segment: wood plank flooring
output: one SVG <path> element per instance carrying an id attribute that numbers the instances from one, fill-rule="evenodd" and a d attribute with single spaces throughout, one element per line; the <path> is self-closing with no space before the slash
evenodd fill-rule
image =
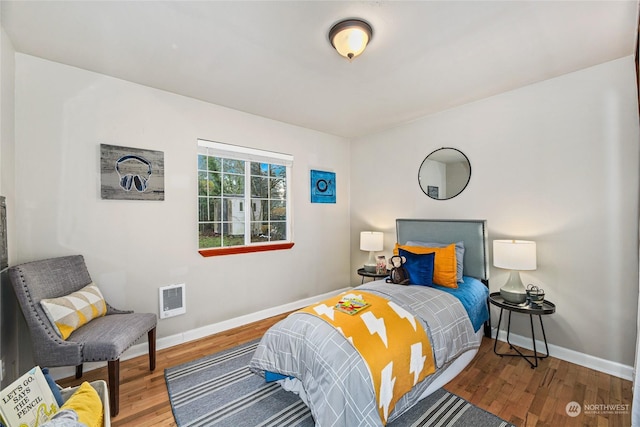
<path id="1" fill-rule="evenodd" d="M 587 426 L 610 427 L 626 427 L 631 425 L 632 383 L 612 376 L 551 357 L 540 362 L 538 368 L 532 370 L 526 361 L 518 357 L 499 357 L 493 353 L 493 340 L 484 338 L 478 355 L 462 373 L 444 387 L 478 406 L 518 426 L 529 427 Z M 237 345 L 258 338 L 274 323 L 287 315 L 284 314 L 157 352 L 157 366 L 154 372 L 148 371 L 148 356 L 143 356 L 121 362 L 120 414 L 111 420 L 113 427 L 175 426 L 164 378 L 164 369 L 184 363 Z M 86 372 L 81 381 L 71 377 L 58 382 L 64 386 L 77 385 L 84 380 L 107 379 L 106 368 Z M 582 412 L 576 417 L 569 417 L 566 412 L 566 404 L 573 401 L 580 403 Z M 623 405 L 614 413 L 603 405 Z M 499 342 L 499 351 L 507 351 L 507 344 Z"/>
<path id="2" fill-rule="evenodd" d="M 528 363 L 520 357 L 500 357 L 493 353 L 493 340 L 484 338 L 481 348 L 477 356 L 465 370 L 444 388 L 462 397 L 476 405 L 518 426 L 554 427 L 559 426 L 595 426 L 624 427 L 631 426 L 632 382 L 628 381 L 558 359 L 550 357 L 541 361 L 536 369 L 531 369 Z M 571 402 L 580 403 L 582 412 L 576 417 L 567 416 L 566 407 Z M 498 342 L 498 352 L 509 351 L 506 343 Z M 623 405 L 614 411 L 603 407 L 603 405 Z"/>

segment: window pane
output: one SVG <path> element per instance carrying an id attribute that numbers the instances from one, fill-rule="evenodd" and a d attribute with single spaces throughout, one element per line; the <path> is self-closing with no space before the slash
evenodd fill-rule
<path id="1" fill-rule="evenodd" d="M 251 224 L 251 242 L 264 242 L 269 241 L 269 226 L 268 222 L 255 222 Z"/>
<path id="2" fill-rule="evenodd" d="M 208 170 L 211 171 L 221 171 L 221 159 L 217 157 L 208 157 Z"/>
<path id="3" fill-rule="evenodd" d="M 198 172 L 198 195 L 200 196 L 204 196 L 208 195 L 207 188 L 208 185 L 207 174 L 206 172 Z"/>
<path id="4" fill-rule="evenodd" d="M 270 230 L 270 241 L 278 241 L 287 240 L 286 231 L 286 222 L 273 222 L 272 220 Z"/>
<path id="5" fill-rule="evenodd" d="M 234 222 L 223 222 L 223 246 L 236 246 L 245 244 L 244 239 L 244 222 L 232 221 Z"/>
<path id="6" fill-rule="evenodd" d="M 225 196 L 232 195 L 244 196 L 244 176 L 237 175 L 223 174 L 223 191 Z"/>
<path id="7" fill-rule="evenodd" d="M 285 178 L 286 176 L 286 168 L 285 166 L 277 165 L 271 165 L 270 172 L 270 176 L 275 177 L 281 178 Z"/>
<path id="8" fill-rule="evenodd" d="M 213 248 L 221 246 L 221 240 L 219 231 L 220 229 L 220 223 L 203 223 L 199 225 L 199 248 Z"/>
<path id="9" fill-rule="evenodd" d="M 271 221 L 278 220 L 286 220 L 286 203 L 283 201 L 270 201 L 270 217 Z"/>
<path id="10" fill-rule="evenodd" d="M 227 159 L 223 159 L 223 165 L 225 173 L 230 173 L 245 174 L 245 161 L 239 160 Z"/>
<path id="11" fill-rule="evenodd" d="M 271 180 L 270 187 L 271 193 L 270 197 L 276 199 L 285 199 L 286 195 L 286 181 L 283 179 L 276 178 Z"/>
<path id="12" fill-rule="evenodd" d="M 222 204 L 221 202 L 221 198 L 208 198 L 209 212 L 209 216 L 208 221 L 222 221 L 222 215 L 221 208 Z"/>
<path id="13" fill-rule="evenodd" d="M 199 202 L 199 220 L 200 222 L 209 220 L 208 213 L 208 207 L 207 198 L 205 197 L 199 197 L 198 204 Z"/>
<path id="14" fill-rule="evenodd" d="M 202 154 L 199 154 L 198 157 L 198 170 L 202 170 L 206 171 L 207 169 L 207 156 Z"/>
<path id="15" fill-rule="evenodd" d="M 269 198 L 269 189 L 270 179 L 265 177 L 266 178 L 260 177 L 251 177 L 251 197 Z"/>
<path id="16" fill-rule="evenodd" d="M 218 173 L 208 173 L 208 196 L 217 196 L 221 195 L 221 175 Z"/>
<path id="17" fill-rule="evenodd" d="M 269 219 L 268 216 L 269 211 L 268 210 L 268 201 L 266 200 L 255 199 L 251 199 L 252 212 L 251 213 L 251 221 L 266 221 Z"/>
<path id="18" fill-rule="evenodd" d="M 241 197 L 222 197 L 223 206 L 223 221 L 245 221 L 244 212 L 240 210 L 240 205 L 245 199 Z"/>
<path id="19" fill-rule="evenodd" d="M 265 163 L 251 162 L 251 175 L 258 176 L 268 176 L 269 170 L 269 164 Z"/>

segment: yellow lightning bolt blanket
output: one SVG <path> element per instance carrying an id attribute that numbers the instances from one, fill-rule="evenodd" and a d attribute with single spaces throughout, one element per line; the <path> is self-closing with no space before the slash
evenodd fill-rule
<path id="1" fill-rule="evenodd" d="M 369 369 L 377 399 L 378 407 L 382 423 L 386 425 L 388 416 L 398 400 L 416 384 L 436 370 L 432 349 L 427 335 L 419 321 L 410 313 L 397 304 L 382 297 L 366 292 L 358 292 L 354 294 L 342 294 L 314 304 L 299 311 L 311 314 L 320 318 L 332 325 L 349 340 L 365 361 Z M 369 305 L 354 314 L 348 314 L 335 308 L 342 300 L 344 307 L 344 301 L 351 297 L 363 300 Z"/>

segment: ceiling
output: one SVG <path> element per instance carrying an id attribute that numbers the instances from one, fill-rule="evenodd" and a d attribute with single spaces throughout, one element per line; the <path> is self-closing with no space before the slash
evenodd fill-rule
<path id="1" fill-rule="evenodd" d="M 349 138 L 370 134 L 443 110 L 577 70 L 635 54 L 638 10 L 638 1 L 257 1 L 0 1 L 1 23 L 17 51 L 291 124 Z M 374 33 L 368 49 L 351 63 L 339 56 L 328 42 L 328 31 L 338 20 L 357 17 L 371 23 Z"/>

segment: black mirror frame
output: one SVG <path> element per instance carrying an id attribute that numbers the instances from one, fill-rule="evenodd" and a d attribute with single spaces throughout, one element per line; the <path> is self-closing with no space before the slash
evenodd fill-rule
<path id="1" fill-rule="evenodd" d="M 469 184 L 471 177 L 472 173 L 472 169 L 471 164 L 468 157 L 460 150 L 456 148 L 450 147 L 442 147 L 435 150 L 428 154 L 422 162 L 418 170 L 418 180 L 419 186 L 424 194 L 430 198 L 434 200 L 449 200 L 459 195 L 466 189 Z M 462 155 L 466 161 L 469 166 L 469 173 L 465 184 L 456 194 L 446 198 L 440 198 L 434 197 L 428 193 L 428 189 L 423 188 L 422 184 L 420 180 L 420 175 L 425 162 L 432 155 L 437 152 L 443 150 L 452 150 L 456 151 Z"/>

